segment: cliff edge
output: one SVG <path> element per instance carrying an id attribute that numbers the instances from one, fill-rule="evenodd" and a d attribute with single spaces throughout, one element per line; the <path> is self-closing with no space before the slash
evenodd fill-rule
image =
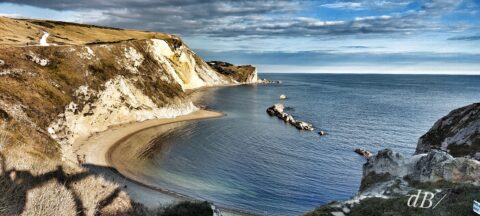
<path id="1" fill-rule="evenodd" d="M 480 103 L 475 103 L 470 105 L 453 110 L 447 115 L 436 122 L 430 130 L 419 139 L 416 150 L 416 154 L 428 152 L 432 149 L 438 149 L 449 152 L 452 155 L 456 157 L 467 156 L 473 157 L 477 156 L 480 159 Z"/>

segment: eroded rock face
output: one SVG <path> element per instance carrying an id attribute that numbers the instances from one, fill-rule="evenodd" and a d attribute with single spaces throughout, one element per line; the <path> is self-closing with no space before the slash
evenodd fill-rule
<path id="1" fill-rule="evenodd" d="M 165 35 L 163 39 L 130 40 L 109 43 L 72 46 L 24 47 L 0 47 L 0 59 L 9 63 L 0 65 L 0 84 L 11 88 L 1 92 L 0 108 L 9 116 L 16 120 L 21 120 L 33 128 L 31 133 L 38 133 L 53 139 L 58 142 L 63 155 L 68 154 L 70 146 L 79 137 L 102 131 L 113 125 L 158 118 L 169 118 L 187 114 L 197 109 L 188 98 L 186 91 L 202 87 L 244 83 L 244 81 L 217 71 L 211 67 L 184 44 L 178 37 Z M 245 72 L 246 77 L 257 77 L 256 70 Z M 41 144 L 49 145 L 51 140 Z"/>
<path id="2" fill-rule="evenodd" d="M 419 154 L 428 152 L 432 149 L 441 149 L 449 152 L 454 156 L 467 156 L 465 155 L 473 156 L 478 152 L 480 152 L 480 103 L 476 103 L 452 111 L 446 116 L 437 121 L 429 131 L 419 139 L 416 150 L 416 154 Z"/>
<path id="3" fill-rule="evenodd" d="M 363 176 L 367 176 L 368 174 L 373 172 L 379 174 L 388 173 L 395 176 L 401 176 L 405 175 L 405 171 L 402 165 L 405 165 L 405 161 L 404 157 L 400 154 L 396 153 L 389 149 L 385 149 L 380 151 L 375 155 L 369 158 L 363 166 Z"/>
<path id="4" fill-rule="evenodd" d="M 87 136 L 93 133 L 106 130 L 109 126 L 119 124 L 161 118 L 171 118 L 190 113 L 199 109 L 190 101 L 186 101 L 164 107 L 160 107 L 156 104 L 130 81 L 124 77 L 119 76 L 105 83 L 105 90 L 98 92 L 88 89 L 88 86 L 82 86 L 76 91 L 76 95 L 80 104 L 72 102 L 67 106 L 65 111 L 59 115 L 57 120 L 50 125 L 48 131 L 52 137 L 62 145 L 63 155 L 71 153 L 69 147 L 79 136 Z"/>
<path id="5" fill-rule="evenodd" d="M 378 151 L 378 154 L 368 159 L 367 163 L 363 167 L 363 178 L 371 174 L 388 174 L 393 177 L 402 179 L 407 176 L 410 180 L 422 182 L 430 182 L 445 181 L 461 183 L 467 183 L 480 184 L 480 162 L 476 160 L 462 157 L 456 158 L 453 157 L 446 152 L 438 150 L 433 150 L 428 153 L 416 155 L 408 159 L 404 158 L 401 154 L 396 153 L 389 149 Z"/>

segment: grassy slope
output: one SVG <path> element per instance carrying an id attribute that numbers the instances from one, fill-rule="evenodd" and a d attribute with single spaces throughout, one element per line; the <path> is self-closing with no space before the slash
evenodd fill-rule
<path id="1" fill-rule="evenodd" d="M 90 215 L 212 215 L 211 209 L 207 203 L 182 203 L 153 211 L 149 211 L 141 205 L 135 203 L 122 191 L 122 187 L 93 174 L 84 168 L 60 161 L 60 148 L 56 142 L 50 138 L 45 130 L 50 122 L 72 101 L 76 101 L 74 91 L 81 85 L 88 84 L 89 88 L 100 91 L 106 81 L 118 75 L 137 80 L 134 84 L 160 106 L 183 99 L 184 95 L 179 85 L 162 80 L 163 70 L 145 50 L 146 40 L 154 38 L 166 40 L 170 46 L 179 46 L 184 43 L 178 37 L 161 33 L 118 29 L 62 22 L 35 20 L 23 20 L 0 17 L 0 73 L 9 73 L 0 75 L 0 102 L 8 108 L 19 106 L 17 116 L 11 116 L 0 105 L 0 172 L 0 215 L 75 215 L 81 212 Z M 133 74 L 126 70 L 123 57 L 126 47 L 133 47 L 145 57 L 143 63 L 138 69 L 143 71 L 139 74 Z M 48 43 L 60 45 L 45 47 L 37 46 L 44 30 L 49 32 Z M 48 65 L 41 66 L 31 61 L 30 52 L 50 61 Z M 95 58 L 87 59 L 79 57 L 87 52 L 85 44 L 95 51 Z M 108 44 L 108 48 L 98 44 Z"/>
<path id="2" fill-rule="evenodd" d="M 38 45 L 41 37 L 44 31 L 51 33 L 46 42 L 61 45 L 78 45 L 92 43 L 100 43 L 120 41 L 134 39 L 149 39 L 153 38 L 164 39 L 170 38 L 170 35 L 156 32 L 150 32 L 103 27 L 64 22 L 39 20 L 17 19 L 13 19 L 4 17 L 0 17 L 0 45 L 10 45 L 23 46 L 28 44 L 31 45 Z"/>

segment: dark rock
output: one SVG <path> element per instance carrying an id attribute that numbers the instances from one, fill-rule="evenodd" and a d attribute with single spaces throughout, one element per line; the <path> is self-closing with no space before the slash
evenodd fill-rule
<path id="1" fill-rule="evenodd" d="M 364 149 L 360 149 L 358 148 L 354 150 L 354 152 L 367 159 L 371 157 L 373 154 L 369 151 Z"/>
<path id="2" fill-rule="evenodd" d="M 437 121 L 430 130 L 419 139 L 416 150 L 416 154 L 426 153 L 433 149 L 440 149 L 446 151 L 448 150 L 450 154 L 456 157 L 469 155 L 473 155 L 478 151 L 480 151 L 480 103 L 475 103 L 452 111 L 446 116 Z"/>

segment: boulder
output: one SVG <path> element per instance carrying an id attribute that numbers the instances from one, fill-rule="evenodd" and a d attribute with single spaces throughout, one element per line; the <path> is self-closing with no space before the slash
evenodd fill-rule
<path id="1" fill-rule="evenodd" d="M 401 154 L 393 152 L 391 149 L 380 150 L 376 155 L 370 157 L 367 161 L 363 166 L 363 176 L 366 176 L 371 173 L 381 174 L 388 173 L 395 176 L 403 176 L 404 172 L 403 167 L 405 159 Z"/>
<path id="2" fill-rule="evenodd" d="M 480 163 L 479 161 L 462 157 L 455 158 L 446 152 L 438 150 L 433 150 L 416 161 L 412 161 L 413 165 L 413 169 L 409 171 L 408 175 L 410 179 L 422 182 L 434 182 L 442 180 L 444 181 L 464 183 L 473 183 L 477 184 L 480 183 Z"/>
<path id="3" fill-rule="evenodd" d="M 294 124 L 294 126 L 301 130 L 310 130 L 310 131 L 314 129 L 312 125 L 312 124 L 302 121 L 296 121 Z"/>
<path id="4" fill-rule="evenodd" d="M 279 99 L 283 100 L 288 98 L 287 97 L 287 96 L 283 94 L 279 96 Z"/>
<path id="5" fill-rule="evenodd" d="M 295 120 L 292 115 L 287 114 L 287 115 L 284 119 L 285 122 L 293 124 L 294 122 L 295 124 Z"/>
<path id="6" fill-rule="evenodd" d="M 321 131 L 318 132 L 319 135 L 322 136 L 326 135 L 326 132 L 321 130 Z"/>
<path id="7" fill-rule="evenodd" d="M 378 152 L 378 154 L 369 158 L 363 167 L 363 177 L 367 176 L 370 174 L 388 174 L 393 177 L 403 178 L 407 176 L 410 180 L 422 182 L 431 182 L 444 181 L 462 183 L 467 183 L 480 184 L 480 162 L 476 160 L 463 157 L 455 158 L 446 152 L 439 150 L 431 150 L 429 153 L 425 154 L 416 155 L 406 160 L 401 154 L 396 153 L 389 149 L 385 149 Z"/>
<path id="8" fill-rule="evenodd" d="M 475 159 L 480 161 L 480 152 L 476 152 L 474 156 L 474 160 Z"/>
<path id="9" fill-rule="evenodd" d="M 358 148 L 354 150 L 354 152 L 367 159 L 371 157 L 373 154 L 369 151 L 364 149 L 360 149 Z"/>
<path id="10" fill-rule="evenodd" d="M 284 106 L 281 104 L 274 104 L 274 105 L 268 108 L 267 109 L 267 113 L 272 116 L 275 115 L 281 117 L 282 112 L 283 114 Z"/>

